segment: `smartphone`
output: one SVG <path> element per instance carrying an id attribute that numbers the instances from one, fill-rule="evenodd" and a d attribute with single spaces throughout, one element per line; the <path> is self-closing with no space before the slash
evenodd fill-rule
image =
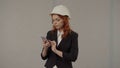
<path id="1" fill-rule="evenodd" d="M 41 36 L 42 40 L 44 41 L 48 41 L 46 38 L 46 37 Z"/>
<path id="2" fill-rule="evenodd" d="M 42 40 L 46 42 L 48 41 L 51 45 L 50 39 L 49 41 L 46 37 L 45 37 L 41 36 Z"/>

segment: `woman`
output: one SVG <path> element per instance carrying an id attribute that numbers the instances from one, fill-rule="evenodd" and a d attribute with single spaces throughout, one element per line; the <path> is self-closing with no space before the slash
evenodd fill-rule
<path id="1" fill-rule="evenodd" d="M 69 23 L 69 19 L 71 18 L 68 10 L 65 6 L 61 5 L 59 5 L 55 7 L 51 13 L 52 22 L 53 26 L 53 29 L 49 31 L 48 30 L 47 37 L 45 37 L 49 40 L 43 40 L 43 48 L 41 54 L 41 56 L 43 60 L 47 59 L 45 66 L 47 68 L 73 68 L 72 63 L 74 61 L 76 61 L 78 54 L 78 34 L 72 30 L 70 28 Z"/>

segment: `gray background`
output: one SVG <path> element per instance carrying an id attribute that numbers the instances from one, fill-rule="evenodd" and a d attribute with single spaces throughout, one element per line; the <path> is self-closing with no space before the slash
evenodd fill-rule
<path id="1" fill-rule="evenodd" d="M 74 63 L 73 64 L 74 68 L 120 68 L 120 40 L 120 0 L 0 0 L 0 68 L 43 68 L 45 61 L 42 60 L 40 56 L 41 50 L 42 49 L 40 36 L 46 36 L 46 32 L 52 28 L 51 19 L 49 15 L 49 14 L 55 5 L 60 4 L 66 5 L 69 9 L 71 13 L 72 18 L 70 22 L 72 29 L 79 33 L 79 53 L 78 60 Z"/>

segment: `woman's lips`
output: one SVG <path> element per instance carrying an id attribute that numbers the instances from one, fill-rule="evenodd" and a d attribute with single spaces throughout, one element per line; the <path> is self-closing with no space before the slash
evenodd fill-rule
<path id="1" fill-rule="evenodd" d="M 59 26 L 57 25 L 55 25 L 55 28 L 59 28 Z"/>

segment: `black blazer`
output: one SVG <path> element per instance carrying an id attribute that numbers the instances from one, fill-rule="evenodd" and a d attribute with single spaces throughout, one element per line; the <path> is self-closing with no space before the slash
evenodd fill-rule
<path id="1" fill-rule="evenodd" d="M 57 65 L 58 68 L 73 68 L 72 63 L 72 61 L 76 61 L 78 54 L 78 34 L 76 32 L 72 31 L 71 30 L 71 34 L 70 32 L 66 37 L 62 39 L 58 46 L 56 46 L 57 49 L 63 52 L 63 58 L 60 57 L 51 50 L 51 48 L 50 46 L 47 52 L 47 56 L 43 57 L 41 53 L 41 56 L 43 60 L 47 59 L 45 66 L 47 68 L 53 68 L 54 65 Z M 52 40 L 56 41 L 57 44 L 57 31 L 53 32 L 52 31 L 48 31 L 47 35 L 47 39 L 54 41 Z"/>

